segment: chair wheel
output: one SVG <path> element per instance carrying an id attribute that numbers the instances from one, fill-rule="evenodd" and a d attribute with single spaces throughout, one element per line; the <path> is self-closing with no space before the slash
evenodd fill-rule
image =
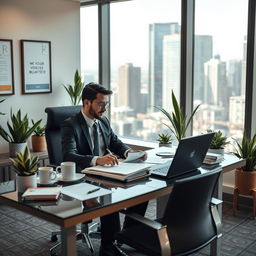
<path id="1" fill-rule="evenodd" d="M 53 235 L 52 237 L 51 235 L 51 242 L 55 242 L 59 240 L 58 239 L 57 235 Z"/>

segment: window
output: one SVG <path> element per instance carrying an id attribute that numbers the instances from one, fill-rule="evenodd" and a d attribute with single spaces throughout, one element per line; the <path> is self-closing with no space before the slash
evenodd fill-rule
<path id="1" fill-rule="evenodd" d="M 135 0 L 126 2 L 112 3 L 110 7 L 111 18 L 110 22 L 111 36 L 111 88 L 114 92 L 111 105 L 111 120 L 112 126 L 116 133 L 122 136 L 143 139 L 147 141 L 155 141 L 159 133 L 171 133 L 161 122 L 165 120 L 163 115 L 154 108 L 154 106 L 160 106 L 169 111 L 171 110 L 171 89 L 175 92 L 176 97 L 179 98 L 180 88 L 180 18 L 181 0 L 172 1 L 166 0 L 151 1 L 147 0 Z"/>
<path id="2" fill-rule="evenodd" d="M 83 80 L 86 84 L 90 82 L 98 82 L 98 25 L 98 9 L 97 5 L 92 6 L 84 7 L 80 9 L 80 24 L 81 33 L 80 31 L 81 41 L 81 73 Z"/>
<path id="3" fill-rule="evenodd" d="M 207 129 L 220 130 L 227 136 L 234 138 L 241 139 L 243 135 L 244 120 L 245 112 L 245 82 L 246 60 L 246 44 L 248 1 L 242 0 L 225 1 L 221 0 L 196 0 L 195 12 L 194 65 L 194 105 L 202 104 L 194 119 L 193 128 L 194 134 L 205 133 Z M 233 150 L 232 144 L 225 148 L 229 151 Z"/>

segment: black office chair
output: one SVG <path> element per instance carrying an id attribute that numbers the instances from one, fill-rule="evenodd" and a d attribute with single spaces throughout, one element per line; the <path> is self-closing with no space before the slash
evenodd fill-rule
<path id="1" fill-rule="evenodd" d="M 128 228 L 124 228 L 117 236 L 117 243 L 126 244 L 145 254 L 154 256 L 159 255 L 165 256 L 174 255 L 187 255 L 196 252 L 221 236 L 221 222 L 216 205 L 223 201 L 213 198 L 213 192 L 219 177 L 221 169 L 217 170 L 176 181 L 174 185 L 173 190 L 169 197 L 167 205 L 162 218 L 154 221 L 133 213 L 127 213 L 127 215 L 138 222 L 138 224 Z"/>
<path id="2" fill-rule="evenodd" d="M 62 153 L 61 138 L 61 123 L 67 118 L 76 114 L 81 110 L 81 106 L 65 106 L 61 107 L 49 107 L 44 110 L 47 114 L 47 119 L 46 128 L 45 132 L 48 152 L 50 165 L 53 166 L 59 166 L 63 159 Z M 81 230 L 77 230 L 77 240 L 81 239 L 87 244 L 92 255 L 94 254 L 94 249 L 91 241 L 89 236 L 93 230 L 98 227 L 98 223 L 94 223 L 89 228 L 88 223 L 81 223 Z M 60 231 L 55 231 L 57 232 L 52 232 L 51 241 L 54 242 L 58 240 L 57 235 L 60 235 Z M 53 254 L 55 250 L 62 242 L 58 243 L 50 249 L 51 254 Z"/>

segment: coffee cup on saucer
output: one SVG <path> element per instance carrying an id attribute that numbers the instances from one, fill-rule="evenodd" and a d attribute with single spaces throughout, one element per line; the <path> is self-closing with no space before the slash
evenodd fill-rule
<path id="1" fill-rule="evenodd" d="M 56 182 L 57 177 L 57 173 L 54 171 L 52 167 L 40 167 L 38 168 L 39 172 L 39 183 L 42 184 L 49 184 L 54 182 L 55 180 Z"/>
<path id="2" fill-rule="evenodd" d="M 65 180 L 73 180 L 75 179 L 76 171 L 76 166 L 75 162 L 62 162 L 61 165 L 56 168 L 56 171 L 60 170 L 61 171 L 62 179 Z"/>

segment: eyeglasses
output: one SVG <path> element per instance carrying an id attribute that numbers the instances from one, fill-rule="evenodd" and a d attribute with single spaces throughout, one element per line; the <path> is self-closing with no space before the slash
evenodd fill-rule
<path id="1" fill-rule="evenodd" d="M 108 108 L 110 105 L 110 103 L 108 102 L 101 102 L 97 104 L 99 108 L 103 109 L 104 108 Z M 93 101 L 90 102 L 93 103 Z"/>

